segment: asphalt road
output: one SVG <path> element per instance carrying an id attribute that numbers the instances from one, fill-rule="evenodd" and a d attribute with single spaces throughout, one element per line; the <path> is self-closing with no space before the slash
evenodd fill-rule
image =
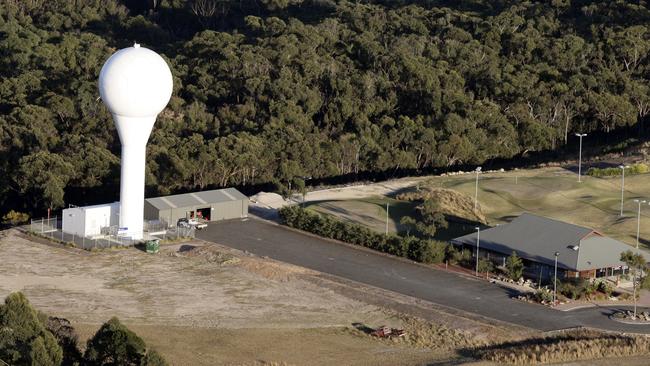
<path id="1" fill-rule="evenodd" d="M 612 321 L 607 316 L 617 308 L 611 307 L 588 308 L 564 312 L 551 309 L 541 305 L 525 303 L 511 299 L 508 289 L 480 280 L 419 265 L 307 235 L 280 226 L 256 219 L 229 221 L 209 224 L 209 228 L 196 232 L 199 239 L 217 243 L 307 268 L 443 305 L 499 320 L 546 331 L 579 326 L 586 326 L 610 330 L 645 333 L 650 333 L 650 325 L 628 325 Z"/>

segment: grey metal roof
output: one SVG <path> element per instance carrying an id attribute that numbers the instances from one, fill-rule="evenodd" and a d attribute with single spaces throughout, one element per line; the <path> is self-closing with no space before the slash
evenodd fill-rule
<path id="1" fill-rule="evenodd" d="M 623 265 L 619 260 L 621 252 L 630 249 L 637 250 L 619 241 L 603 236 L 592 229 L 528 213 L 524 213 L 509 223 L 480 231 L 480 247 L 493 251 L 509 255 L 514 251 L 521 257 L 533 261 L 550 265 L 554 265 L 554 253 L 559 251 L 558 262 L 558 267 L 575 271 Z M 452 243 L 476 246 L 477 233 L 472 233 L 452 240 Z M 646 253 L 641 252 L 644 256 L 648 257 Z"/>
<path id="2" fill-rule="evenodd" d="M 244 200 L 248 200 L 249 198 L 234 188 L 223 189 L 197 192 L 150 198 L 145 200 L 159 210 L 163 210 L 199 206 L 204 205 L 208 206 L 212 204 L 224 202 Z"/>
<path id="3" fill-rule="evenodd" d="M 578 258 L 577 267 L 580 270 L 613 267 L 625 265 L 620 259 L 620 254 L 625 251 L 630 250 L 635 253 L 639 253 L 643 255 L 647 262 L 650 257 L 649 253 L 643 251 L 632 247 L 614 239 L 602 236 L 591 236 L 581 241 Z"/>

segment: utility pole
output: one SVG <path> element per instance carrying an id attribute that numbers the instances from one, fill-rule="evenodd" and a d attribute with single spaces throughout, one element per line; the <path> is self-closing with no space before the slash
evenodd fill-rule
<path id="1" fill-rule="evenodd" d="M 476 244 L 477 248 L 476 253 L 476 265 L 475 274 L 477 278 L 478 276 L 479 258 L 480 237 L 480 227 L 476 227 L 477 233 L 477 239 Z"/>
<path id="2" fill-rule="evenodd" d="M 386 203 L 386 216 L 385 231 L 385 235 L 388 235 L 388 231 L 389 213 L 389 203 Z"/>
<path id="3" fill-rule="evenodd" d="M 625 173 L 625 169 L 630 167 L 628 166 L 620 165 L 619 167 L 622 171 L 622 175 L 621 192 L 621 199 L 620 210 L 620 214 L 621 218 L 623 216 L 624 196 Z"/>
<path id="4" fill-rule="evenodd" d="M 639 242 L 640 222 L 640 215 L 641 205 L 644 203 L 646 203 L 646 200 L 643 200 L 635 199 L 634 202 L 638 203 L 638 207 L 637 224 L 636 244 L 636 246 L 637 250 L 639 247 Z"/>
<path id="5" fill-rule="evenodd" d="M 557 267 L 559 252 L 556 252 L 554 253 L 555 257 L 555 261 L 554 278 L 554 282 L 553 301 L 553 306 L 555 306 L 556 302 L 557 282 Z"/>
<path id="6" fill-rule="evenodd" d="M 479 174 L 482 168 L 480 166 L 475 169 L 476 175 L 475 192 L 474 209 L 476 212 L 477 207 L 478 189 L 478 184 Z"/>
<path id="7" fill-rule="evenodd" d="M 578 137 L 579 137 L 579 165 L 578 178 L 578 182 L 581 182 L 581 160 L 582 142 L 582 138 L 588 135 L 586 134 L 579 134 L 578 133 L 574 134 Z"/>

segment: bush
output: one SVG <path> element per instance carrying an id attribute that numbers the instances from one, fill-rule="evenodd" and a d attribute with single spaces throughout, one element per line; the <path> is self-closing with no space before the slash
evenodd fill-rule
<path id="1" fill-rule="evenodd" d="M 613 291 L 613 286 L 604 280 L 602 280 L 597 283 L 597 289 L 598 291 L 603 293 L 608 297 L 610 297 Z"/>
<path id="2" fill-rule="evenodd" d="M 509 278 L 514 281 L 517 281 L 523 276 L 524 266 L 522 259 L 518 257 L 514 250 L 511 255 L 507 258 L 506 263 L 506 273 Z"/>
<path id="3" fill-rule="evenodd" d="M 26 223 L 29 219 L 30 218 L 28 214 L 12 210 L 5 214 L 2 218 L 2 223 L 5 224 L 14 226 L 16 225 L 20 225 Z"/>
<path id="4" fill-rule="evenodd" d="M 402 239 L 408 243 L 408 258 L 423 263 L 440 263 L 444 261 L 446 253 L 447 244 L 442 242 L 431 240 L 423 240 L 412 237 Z"/>
<path id="5" fill-rule="evenodd" d="M 286 206 L 279 210 L 279 214 L 284 224 L 291 227 L 310 232 L 317 235 L 342 241 L 401 257 L 406 257 L 412 260 L 425 263 L 438 263 L 443 262 L 447 248 L 447 243 L 410 237 L 403 237 L 396 235 L 385 235 L 371 230 L 361 225 L 343 222 L 302 208 L 298 206 Z"/>
<path id="6" fill-rule="evenodd" d="M 590 176 L 597 177 L 604 177 L 621 176 L 622 172 L 621 168 L 616 167 L 604 168 L 598 168 L 592 167 L 587 170 L 586 174 Z M 650 169 L 647 164 L 641 163 L 629 165 L 630 167 L 626 169 L 626 175 L 632 175 L 648 173 Z"/>
<path id="7" fill-rule="evenodd" d="M 543 288 L 539 289 L 534 293 L 533 298 L 536 302 L 545 302 L 549 303 L 553 301 L 553 295 L 551 291 L 547 289 Z"/>
<path id="8" fill-rule="evenodd" d="M 566 279 L 563 281 L 558 281 L 558 292 L 567 297 L 571 299 L 575 300 L 579 299 L 588 294 L 591 290 L 589 281 L 582 278 L 572 278 L 570 279 Z"/>
<path id="9" fill-rule="evenodd" d="M 480 258 L 478 262 L 478 272 L 480 273 L 484 273 L 491 272 L 494 270 L 494 266 L 492 262 L 489 260 L 485 258 Z"/>
<path id="10" fill-rule="evenodd" d="M 456 265 L 461 265 L 467 267 L 472 266 L 472 253 L 467 250 L 459 250 L 452 245 L 447 247 L 446 258 L 449 264 Z"/>

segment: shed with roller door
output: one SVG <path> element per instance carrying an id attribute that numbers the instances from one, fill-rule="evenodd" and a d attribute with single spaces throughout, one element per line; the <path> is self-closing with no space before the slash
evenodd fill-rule
<path id="1" fill-rule="evenodd" d="M 145 219 L 150 220 L 159 220 L 167 223 L 171 226 L 175 226 L 180 218 L 201 218 L 207 221 L 215 221 L 248 217 L 248 208 L 249 198 L 234 188 L 223 189 L 197 192 L 150 198 L 145 199 Z"/>

